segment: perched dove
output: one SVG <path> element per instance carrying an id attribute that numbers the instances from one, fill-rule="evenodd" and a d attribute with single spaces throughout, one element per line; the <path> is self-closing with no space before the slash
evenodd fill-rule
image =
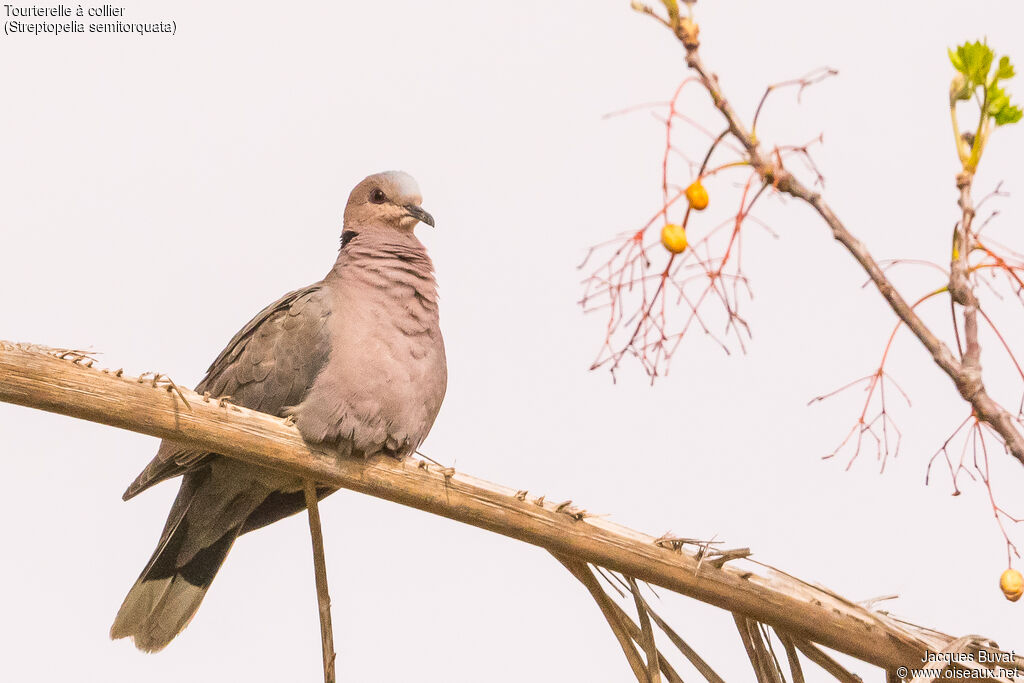
<path id="1" fill-rule="evenodd" d="M 214 361 L 195 391 L 230 397 L 233 403 L 283 417 L 292 416 L 304 440 L 324 450 L 366 457 L 383 453 L 399 458 L 410 455 L 428 435 L 445 393 L 447 377 L 444 347 L 438 323 L 437 294 L 431 259 L 413 231 L 419 221 L 433 226 L 433 218 L 421 208 L 421 194 L 414 179 L 401 171 L 369 176 L 353 189 L 345 210 L 340 252 L 332 269 L 320 283 L 289 293 L 263 310 L 240 331 Z M 160 651 L 189 623 L 237 537 L 305 509 L 302 483 L 298 478 L 164 440 L 153 460 L 123 494 L 125 501 L 162 480 L 185 475 L 154 554 L 125 599 L 110 630 L 111 638 L 131 637 L 139 650 Z M 321 498 L 335 489 L 319 488 Z"/>

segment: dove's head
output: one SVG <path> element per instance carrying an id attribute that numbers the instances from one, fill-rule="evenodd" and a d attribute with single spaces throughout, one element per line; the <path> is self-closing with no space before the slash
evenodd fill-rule
<path id="1" fill-rule="evenodd" d="M 409 233 L 421 221 L 433 227 L 434 218 L 420 206 L 422 198 L 418 184 L 409 174 L 399 171 L 389 171 L 369 176 L 359 183 L 351 193 L 344 214 L 344 228 L 381 229 L 393 229 Z"/>

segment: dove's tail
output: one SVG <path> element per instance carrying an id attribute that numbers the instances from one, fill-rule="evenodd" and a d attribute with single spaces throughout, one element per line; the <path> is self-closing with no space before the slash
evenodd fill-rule
<path id="1" fill-rule="evenodd" d="M 118 612 L 110 631 L 111 639 L 131 637 L 138 649 L 148 652 L 155 652 L 162 649 L 188 625 L 198 609 L 213 579 L 242 528 L 235 526 L 214 543 L 202 549 L 181 566 L 176 566 L 180 548 L 187 534 L 187 519 L 182 519 L 162 540 L 149 564 L 129 592 Z"/>

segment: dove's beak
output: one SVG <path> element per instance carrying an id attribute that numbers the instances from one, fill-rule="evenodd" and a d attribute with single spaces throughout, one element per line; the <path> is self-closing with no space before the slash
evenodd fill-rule
<path id="1" fill-rule="evenodd" d="M 404 206 L 406 211 L 406 215 L 431 226 L 434 227 L 435 223 L 433 217 L 421 207 L 413 204 Z"/>

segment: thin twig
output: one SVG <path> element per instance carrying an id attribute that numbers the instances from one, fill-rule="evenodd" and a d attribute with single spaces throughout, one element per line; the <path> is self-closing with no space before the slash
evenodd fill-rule
<path id="1" fill-rule="evenodd" d="M 791 637 L 786 633 L 776 631 L 786 651 L 788 661 L 790 670 L 792 683 L 804 683 L 804 677 L 798 654 L 796 650 Z"/>
<path id="2" fill-rule="evenodd" d="M 324 683 L 334 683 L 336 678 L 335 669 L 336 654 L 334 649 L 331 619 L 331 601 L 329 596 L 321 521 L 318 506 L 318 499 L 315 482 L 304 480 L 304 492 L 308 515 L 312 544 L 321 631 L 324 678 Z"/>
<path id="3" fill-rule="evenodd" d="M 780 667 L 765 633 L 759 623 L 742 615 L 734 614 L 734 619 L 749 659 L 755 671 L 756 676 L 759 683 L 785 683 Z"/>
<path id="4" fill-rule="evenodd" d="M 794 639 L 793 643 L 806 657 L 815 663 L 835 678 L 841 683 L 863 683 L 863 680 L 858 676 L 850 672 L 816 646 L 806 641 L 799 639 Z"/>
<path id="5" fill-rule="evenodd" d="M 683 640 L 645 601 L 644 603 L 648 613 L 652 619 L 662 631 L 687 659 L 696 670 L 710 683 L 725 683 L 722 679 L 698 653 Z"/>
<path id="6" fill-rule="evenodd" d="M 748 619 L 742 615 L 738 614 L 734 614 L 734 620 L 742 641 L 744 648 L 754 670 L 758 683 L 775 683 L 766 674 L 765 668 L 750 632 Z"/>
<path id="7" fill-rule="evenodd" d="M 586 563 L 563 555 L 552 553 L 557 560 L 562 564 L 581 582 L 591 595 L 597 604 L 618 641 L 631 668 L 639 683 L 648 683 L 648 677 L 646 668 L 625 626 L 620 620 L 614 609 L 614 603 L 604 591 Z"/>
<path id="8" fill-rule="evenodd" d="M 659 668 L 659 656 L 647 608 L 636 582 L 631 576 L 628 580 L 637 611 L 641 629 L 641 643 L 646 653 L 648 676 L 650 683 L 660 683 Z"/>
<path id="9" fill-rule="evenodd" d="M 631 638 L 639 644 L 642 637 L 642 633 L 641 629 L 624 610 L 624 609 L 612 600 L 611 604 L 621 623 L 625 625 L 627 631 Z M 682 679 L 670 664 L 664 655 L 659 649 L 659 665 L 662 673 L 669 683 L 682 683 Z M 656 619 L 655 615 L 648 605 L 648 612 L 651 617 Z M 713 683 L 722 683 L 721 680 L 716 681 L 710 678 L 707 679 Z"/>
<path id="10" fill-rule="evenodd" d="M 744 148 L 750 165 L 766 185 L 805 202 L 813 208 L 830 228 L 834 238 L 841 243 L 862 267 L 892 310 L 921 342 L 936 363 L 954 383 L 961 397 L 971 405 L 979 418 L 999 434 L 1011 454 L 1024 465 L 1024 436 L 1009 412 L 988 394 L 983 382 L 977 356 L 977 348 L 968 343 L 963 358 L 958 358 L 918 315 L 895 287 L 864 244 L 853 235 L 839 219 L 819 193 L 808 188 L 783 166 L 779 155 L 764 154 L 757 139 L 747 128 L 725 96 L 718 79 L 703 63 L 699 51 L 698 25 L 690 19 L 678 19 L 669 23 L 659 18 L 660 22 L 670 28 L 686 50 L 686 64 L 698 74 L 714 105 L 725 119 L 731 134 Z M 952 277 L 951 296 L 965 307 L 965 325 L 976 324 L 977 301 L 967 284 L 955 272 L 958 263 L 954 260 Z M 966 219 L 973 218 L 974 210 L 970 202 L 970 177 L 962 177 L 958 182 L 961 192 L 961 205 Z M 970 234 L 969 223 L 961 232 L 961 261 L 965 263 Z"/>

